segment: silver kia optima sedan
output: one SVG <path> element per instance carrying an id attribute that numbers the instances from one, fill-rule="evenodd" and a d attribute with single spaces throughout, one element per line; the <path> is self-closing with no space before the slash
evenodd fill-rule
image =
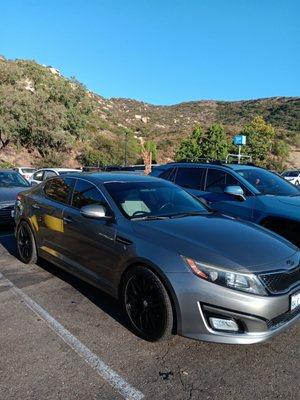
<path id="1" fill-rule="evenodd" d="M 169 338 L 173 332 L 191 338 L 215 342 L 247 344 L 264 341 L 279 333 L 300 319 L 300 250 L 284 239 L 258 226 L 211 211 L 200 201 L 175 184 L 155 178 L 122 174 L 97 173 L 87 174 L 78 173 L 50 179 L 18 195 L 15 210 L 17 246 L 23 263 L 34 263 L 39 256 L 49 261 L 119 299 L 134 329 L 142 338 L 153 341 Z"/>

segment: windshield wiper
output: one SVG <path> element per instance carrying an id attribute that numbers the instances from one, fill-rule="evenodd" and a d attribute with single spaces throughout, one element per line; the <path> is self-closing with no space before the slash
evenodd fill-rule
<path id="1" fill-rule="evenodd" d="M 179 218 L 193 216 L 205 215 L 209 214 L 209 211 L 198 212 L 194 211 L 195 212 L 180 212 L 172 214 L 169 215 L 169 218 Z"/>
<path id="2" fill-rule="evenodd" d="M 134 217 L 130 219 L 132 220 L 136 220 L 134 221 L 139 220 L 163 220 L 171 218 L 168 216 L 142 216 L 140 217 Z"/>

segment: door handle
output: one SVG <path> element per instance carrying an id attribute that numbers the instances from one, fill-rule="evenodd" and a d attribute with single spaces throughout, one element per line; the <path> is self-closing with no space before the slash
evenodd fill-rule
<path id="1" fill-rule="evenodd" d="M 63 221 L 66 223 L 72 223 L 73 222 L 72 218 L 68 217 L 63 217 Z"/>
<path id="2" fill-rule="evenodd" d="M 32 208 L 36 209 L 40 209 L 40 207 L 37 203 L 33 203 L 32 206 Z"/>

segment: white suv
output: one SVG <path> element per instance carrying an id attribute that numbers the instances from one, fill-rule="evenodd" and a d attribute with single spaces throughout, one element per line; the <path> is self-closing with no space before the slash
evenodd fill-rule
<path id="1" fill-rule="evenodd" d="M 282 175 L 286 180 L 293 184 L 297 186 L 300 185 L 300 170 L 288 170 L 290 171 L 285 171 Z"/>
<path id="2" fill-rule="evenodd" d="M 51 177 L 62 175 L 69 173 L 77 173 L 81 171 L 77 169 L 59 168 L 44 168 L 36 171 L 33 175 L 29 180 L 30 184 L 32 185 L 40 183 L 45 180 Z"/>

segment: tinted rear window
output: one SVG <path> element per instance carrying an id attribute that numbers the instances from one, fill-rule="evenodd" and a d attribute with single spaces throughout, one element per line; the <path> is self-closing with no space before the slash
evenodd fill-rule
<path id="1" fill-rule="evenodd" d="M 44 192 L 46 196 L 50 199 L 64 204 L 68 203 L 68 201 L 71 189 L 71 182 L 69 181 L 65 181 L 61 179 L 57 178 L 53 178 L 46 182 L 45 186 L 44 187 Z"/>
<path id="2" fill-rule="evenodd" d="M 185 188 L 189 189 L 202 190 L 203 186 L 203 182 L 205 173 L 205 169 L 203 168 L 185 168 L 179 167 L 177 171 L 175 182 L 177 184 Z"/>

